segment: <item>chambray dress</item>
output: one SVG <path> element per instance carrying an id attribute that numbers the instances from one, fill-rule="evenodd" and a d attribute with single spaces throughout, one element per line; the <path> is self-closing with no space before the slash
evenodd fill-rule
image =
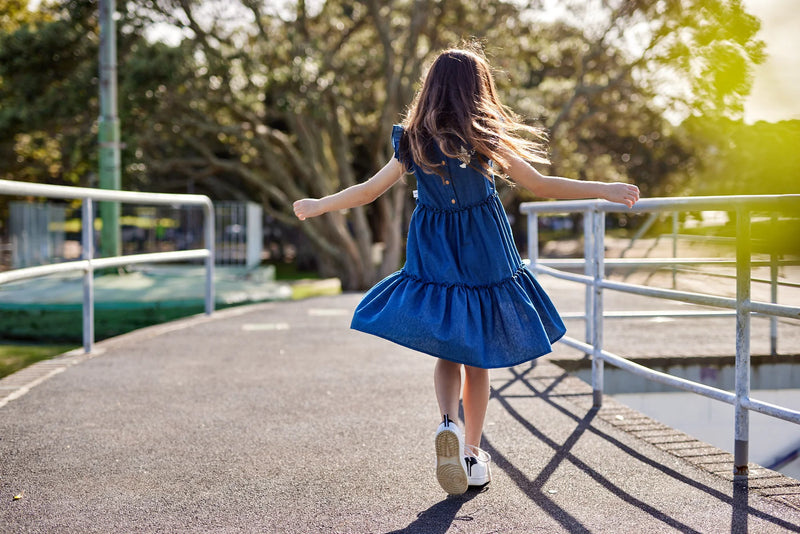
<path id="1" fill-rule="evenodd" d="M 386 277 L 367 292 L 354 313 L 351 328 L 378 336 L 415 350 L 448 360 L 486 369 L 512 366 L 534 359 L 551 351 L 551 344 L 564 335 L 566 329 L 557 311 L 535 278 L 524 266 L 513 240 L 510 226 L 494 185 L 476 170 L 438 152 L 446 166 L 446 178 L 425 173 L 415 164 L 411 163 L 418 185 L 417 205 L 411 218 L 407 242 L 406 262 L 402 269 Z M 402 126 L 394 126 L 392 136 L 395 157 L 400 160 L 399 146 L 403 131 Z"/>

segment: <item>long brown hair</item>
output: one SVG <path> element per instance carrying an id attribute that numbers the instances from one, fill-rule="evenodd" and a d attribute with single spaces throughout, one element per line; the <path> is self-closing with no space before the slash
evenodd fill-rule
<path id="1" fill-rule="evenodd" d="M 523 124 L 516 114 L 504 106 L 499 100 L 491 68 L 479 48 L 473 44 L 466 48 L 445 50 L 435 59 L 424 78 L 423 84 L 411 105 L 403 123 L 405 132 L 400 145 L 401 159 L 404 153 L 425 172 L 444 176 L 442 161 L 434 161 L 435 153 L 432 149 L 436 144 L 447 157 L 460 159 L 490 178 L 492 174 L 489 159 L 502 169 L 507 168 L 510 156 L 515 155 L 534 163 L 548 163 L 545 145 L 546 135 L 542 129 Z M 520 137 L 517 132 L 529 133 L 533 140 Z M 473 151 L 482 157 L 472 157 Z"/>

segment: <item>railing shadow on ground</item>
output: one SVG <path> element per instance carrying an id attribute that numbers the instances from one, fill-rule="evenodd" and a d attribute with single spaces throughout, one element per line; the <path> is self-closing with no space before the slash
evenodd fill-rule
<path id="1" fill-rule="evenodd" d="M 455 522 L 467 522 L 472 521 L 472 517 L 468 515 L 459 516 L 458 513 L 464 504 L 470 501 L 486 489 L 482 488 L 479 489 L 469 489 L 464 495 L 450 496 L 418 514 L 416 519 L 405 528 L 389 532 L 385 534 L 445 534 Z"/>
<path id="2" fill-rule="evenodd" d="M 734 480 L 733 484 L 732 511 L 731 534 L 746 534 L 748 530 L 749 504 L 749 479 L 741 477 L 741 480 Z"/>
<path id="3" fill-rule="evenodd" d="M 561 464 L 566 461 L 572 464 L 623 501 L 638 508 L 665 525 L 687 533 L 699 532 L 630 494 L 615 484 L 601 473 L 573 454 L 571 450 L 581 437 L 588 432 L 598 436 L 619 449 L 634 460 L 656 469 L 678 481 L 699 490 L 731 507 L 731 533 L 748 533 L 748 518 L 753 517 L 792 531 L 797 530 L 797 525 L 749 506 L 749 486 L 746 478 L 735 478 L 731 495 L 692 479 L 646 456 L 592 425 L 599 409 L 593 406 L 582 417 L 553 400 L 564 396 L 552 393 L 556 386 L 569 375 L 565 372 L 559 376 L 548 377 L 553 381 L 543 389 L 538 388 L 527 376 L 536 366 L 535 361 L 531 366 L 521 372 L 514 368 L 510 369 L 513 376 L 508 382 L 492 390 L 492 398 L 498 401 L 504 410 L 516 420 L 537 439 L 549 446 L 555 452 L 549 462 L 533 480 L 506 458 L 491 444 L 485 442 L 485 448 L 491 454 L 497 468 L 503 470 L 516 485 L 535 503 L 563 526 L 568 532 L 591 532 L 588 528 L 541 491 L 545 483 Z M 539 398 L 575 422 L 576 426 L 562 445 L 558 443 L 531 424 L 524 416 L 513 408 L 503 392 L 518 382 L 531 391 L 531 396 Z"/>

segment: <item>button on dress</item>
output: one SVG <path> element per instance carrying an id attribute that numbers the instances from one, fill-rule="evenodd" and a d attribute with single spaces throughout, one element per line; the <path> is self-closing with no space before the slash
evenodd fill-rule
<path id="1" fill-rule="evenodd" d="M 524 266 L 514 243 L 509 223 L 492 181 L 468 165 L 438 153 L 446 167 L 445 177 L 424 173 L 413 161 L 411 166 L 417 179 L 418 192 L 417 205 L 411 218 L 407 241 L 406 262 L 402 269 L 386 277 L 367 292 L 354 313 L 351 328 L 378 336 L 414 350 L 448 360 L 486 369 L 514 366 L 551 352 L 551 345 L 565 334 L 566 329 L 556 309 L 536 279 Z M 399 146 L 404 129 L 397 125 L 393 127 L 392 140 L 395 157 L 400 161 Z"/>

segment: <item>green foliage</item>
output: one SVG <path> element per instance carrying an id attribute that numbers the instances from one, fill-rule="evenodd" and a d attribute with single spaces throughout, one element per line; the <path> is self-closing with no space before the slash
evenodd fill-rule
<path id="1" fill-rule="evenodd" d="M 539 119 L 551 129 L 552 173 L 603 181 L 617 180 L 637 182 L 645 196 L 674 195 L 691 165 L 696 150 L 672 124 L 687 116 L 740 116 L 742 99 L 750 90 L 752 66 L 763 60 L 763 43 L 755 38 L 759 21 L 742 10 L 739 2 L 703 1 L 674 2 L 610 2 L 604 10 L 589 2 L 566 2 L 568 14 L 563 21 L 517 30 L 518 53 L 500 59 L 509 76 L 507 89 L 512 105 Z"/>
<path id="2" fill-rule="evenodd" d="M 0 34 L 0 158 L 6 163 L 0 167 L 0 178 L 39 182 L 90 185 L 97 163 L 97 118 L 99 114 L 98 59 L 99 34 L 97 15 L 98 6 L 96 0 L 70 0 L 53 7 L 43 6 L 36 21 L 28 21 Z M 146 178 L 141 162 L 142 154 L 137 149 L 139 136 L 151 138 L 153 129 L 152 118 L 160 110 L 159 97 L 184 69 L 186 51 L 158 43 L 150 44 L 142 36 L 141 22 L 122 18 L 118 28 L 118 65 L 120 118 L 124 125 L 122 158 L 126 165 L 125 188 L 134 188 Z M 161 142 L 171 146 L 175 142 L 162 137 Z"/>
<path id="3" fill-rule="evenodd" d="M 698 153 L 691 168 L 686 188 L 697 195 L 780 194 L 800 194 L 800 154 L 797 149 L 800 144 L 800 120 L 769 123 L 761 121 L 749 126 L 740 121 L 727 119 L 692 118 L 685 123 L 683 128 L 688 141 L 698 147 Z"/>
<path id="4" fill-rule="evenodd" d="M 560 2 L 562 17 L 545 20 L 543 2 L 398 0 L 388 4 L 376 0 L 266 3 L 252 0 L 138 0 L 127 4 L 119 24 L 119 103 L 123 142 L 123 187 L 203 192 L 219 199 L 256 199 L 280 224 L 297 225 L 289 207 L 295 198 L 324 195 L 365 179 L 391 156 L 387 135 L 412 98 L 426 65 L 439 50 L 471 38 L 483 42 L 491 62 L 501 70 L 498 80 L 504 103 L 550 129 L 552 167 L 544 171 L 582 179 L 634 181 L 646 195 L 673 194 L 693 185 L 704 170 L 707 143 L 701 121 L 737 120 L 750 85 L 752 66 L 763 59 L 763 44 L 756 37 L 759 21 L 742 10 L 741 0 Z M 96 163 L 97 23 L 95 0 L 71 0 L 45 10 L 36 25 L 23 20 L 0 27 L 0 149 L 0 177 L 85 184 Z M 402 258 L 403 233 L 412 202 L 409 192 L 397 187 L 372 205 L 304 222 L 298 255 L 314 258 L 323 276 L 340 276 L 346 289 L 362 288 L 397 268 Z M 148 41 L 144 36 L 155 24 L 173 27 L 180 40 L 176 45 Z M 372 264 L 372 246 L 384 244 L 383 262 Z M 673 125 L 693 116 L 686 126 Z"/>
<path id="5" fill-rule="evenodd" d="M 35 23 L 29 22 L 10 32 L 0 33 L 0 158 L 7 163 L 0 170 L 0 178 L 43 182 L 79 184 L 94 166 L 93 126 L 94 116 L 87 113 L 96 99 L 97 87 L 97 38 L 91 32 L 95 22 L 88 2 L 71 1 L 64 4 L 58 12 L 49 10 Z"/>
<path id="6" fill-rule="evenodd" d="M 23 26 L 32 25 L 51 20 L 52 2 L 45 1 L 41 2 L 39 10 L 33 11 L 29 9 L 29 0 L 4 0 L 4 7 L 0 14 L 0 30 L 4 33 L 11 33 Z"/>

